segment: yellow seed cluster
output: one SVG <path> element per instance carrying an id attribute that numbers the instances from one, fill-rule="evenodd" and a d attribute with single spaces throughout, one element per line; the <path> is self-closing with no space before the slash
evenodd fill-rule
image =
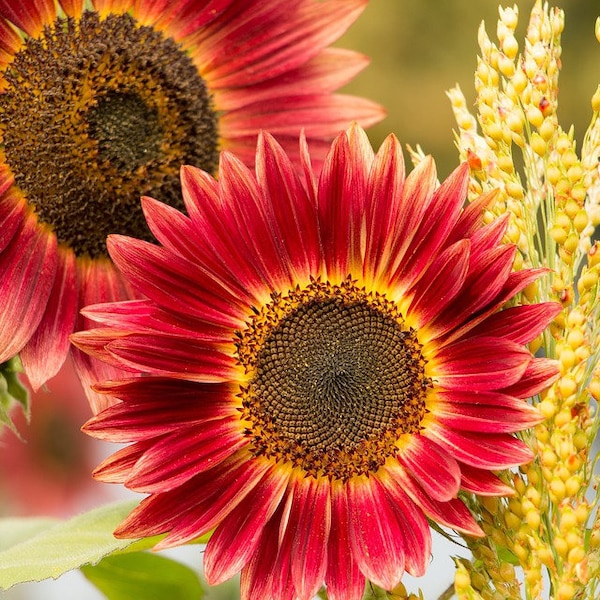
<path id="1" fill-rule="evenodd" d="M 456 560 L 456 567 L 454 585 L 457 600 L 484 600 L 478 592 L 472 585 L 471 574 L 473 567 L 473 563 L 465 560 Z"/>
<path id="2" fill-rule="evenodd" d="M 521 600 L 520 587 L 514 567 L 500 558 L 498 554 L 498 548 L 510 548 L 512 541 L 507 535 L 508 531 L 502 518 L 505 508 L 504 501 L 495 497 L 482 497 L 477 511 L 480 518 L 479 523 L 487 537 L 467 540 L 468 545 L 473 554 L 473 562 L 467 566 L 470 574 L 471 586 L 484 600 L 495 600 L 501 598 L 505 600 Z"/>
<path id="3" fill-rule="evenodd" d="M 458 126 L 456 138 L 461 157 L 471 166 L 471 195 L 497 188 L 501 191 L 488 219 L 509 211 L 511 219 L 506 238 L 521 250 L 513 268 L 546 267 L 550 273 L 522 292 L 521 302 L 558 301 L 564 308 L 541 338 L 530 345 L 533 352 L 538 350 L 557 361 L 560 377 L 534 402 L 546 420 L 522 437 L 535 453 L 535 460 L 512 475 L 515 495 L 491 509 L 489 499 L 481 499 L 474 510 L 487 537 L 476 542 L 468 541 L 476 561 L 457 566 L 457 596 L 467 598 L 473 589 L 482 597 L 499 590 L 512 599 L 499 566 L 509 567 L 494 562 L 497 548 L 509 549 L 521 566 L 525 598 L 538 600 L 549 596 L 548 579 L 553 600 L 591 599 L 600 597 L 600 516 L 589 492 L 597 492 L 591 450 L 600 426 L 595 411 L 600 399 L 600 290 L 600 243 L 593 243 L 593 232 L 600 223 L 600 85 L 592 98 L 593 117 L 578 155 L 574 131 L 561 129 L 557 117 L 563 12 L 538 0 L 533 7 L 523 45 L 514 37 L 519 15 L 516 6 L 500 9 L 495 44 L 482 26 L 479 31 L 480 55 L 475 76 L 477 114 L 473 117 L 458 86 L 448 92 Z M 600 42 L 600 18 L 596 24 L 596 34 Z"/>

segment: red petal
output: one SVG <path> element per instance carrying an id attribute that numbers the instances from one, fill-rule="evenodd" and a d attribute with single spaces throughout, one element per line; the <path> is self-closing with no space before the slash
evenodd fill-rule
<path id="1" fill-rule="evenodd" d="M 36 37 L 42 30 L 45 25 L 53 23 L 56 17 L 55 0 L 22 0 L 17 4 L 10 0 L 0 0 L 0 16 L 16 25 L 30 37 Z"/>
<path id="2" fill-rule="evenodd" d="M 433 403 L 428 407 L 438 421 L 450 428 L 466 431 L 485 433 L 513 433 L 534 426 L 544 419 L 540 412 L 523 400 L 501 394 L 495 397 L 493 393 L 475 395 L 480 401 L 467 403 L 461 402 L 447 402 L 441 401 Z M 441 393 L 438 398 L 442 397 Z"/>
<path id="3" fill-rule="evenodd" d="M 244 217 L 249 220 L 250 233 L 246 232 L 247 226 L 243 224 L 245 236 L 238 231 L 239 223 L 243 218 L 236 215 L 237 208 L 234 202 L 209 174 L 192 167 L 183 167 L 181 171 L 183 199 L 196 230 L 196 237 L 205 240 L 193 250 L 198 253 L 195 262 L 204 266 L 209 272 L 219 275 L 220 280 L 227 282 L 233 277 L 246 291 L 242 297 L 258 292 L 259 296 L 271 288 L 269 274 L 265 274 L 257 253 L 252 221 L 253 203 L 241 208 L 252 215 Z M 250 155 L 253 162 L 257 143 L 254 138 Z M 221 156 L 222 169 L 228 169 L 227 161 Z"/>
<path id="4" fill-rule="evenodd" d="M 455 226 L 447 241 L 449 245 L 463 239 L 468 239 L 481 230 L 483 226 L 483 212 L 492 204 L 498 193 L 497 189 L 480 196 L 468 204 L 461 213 L 460 217 Z"/>
<path id="5" fill-rule="evenodd" d="M 462 475 L 461 488 L 472 493 L 485 496 L 510 496 L 514 494 L 514 489 L 504 483 L 495 475 L 488 471 L 469 466 L 465 464 L 461 464 L 461 471 Z"/>
<path id="6" fill-rule="evenodd" d="M 461 432 L 453 430 L 440 423 L 430 423 L 422 433 L 437 443 L 458 460 L 468 465 L 490 470 L 498 470 L 511 468 L 529 462 L 533 459 L 533 454 L 530 448 L 521 441 L 507 434 L 500 433 L 496 434 L 487 433 L 483 435 L 477 433 Z"/>
<path id="7" fill-rule="evenodd" d="M 530 352 L 522 346 L 506 340 L 493 338 L 477 338 L 464 340 L 442 348 L 436 358 L 431 361 L 431 375 L 440 387 L 450 390 L 477 391 L 497 390 L 516 383 L 524 374 L 528 365 L 532 359 Z"/>
<path id="8" fill-rule="evenodd" d="M 157 405 L 168 404 L 174 405 L 201 404 L 215 409 L 222 403 L 223 399 L 238 391 L 234 384 L 210 384 L 173 379 L 169 377 L 145 377 L 104 383 L 97 386 L 97 390 L 102 393 L 108 393 L 127 403 L 140 404 L 144 403 Z M 199 410 L 206 410 L 202 406 Z"/>
<path id="9" fill-rule="evenodd" d="M 133 291 L 117 272 L 112 262 L 108 259 L 77 259 L 77 277 L 79 284 L 79 307 L 97 303 L 131 299 L 135 296 Z M 90 387 L 96 382 L 122 378 L 127 374 L 123 370 L 86 355 L 75 347 L 72 353 L 76 369 L 94 413 L 98 412 L 110 404 L 114 402 L 109 396 L 96 393 Z M 80 314 L 75 326 L 76 330 L 81 332 L 93 325 L 89 320 Z"/>
<path id="10" fill-rule="evenodd" d="M 246 307 L 239 299 L 208 274 L 202 271 L 201 265 L 188 261 L 183 258 L 153 244 L 119 235 L 110 235 L 107 241 L 108 249 L 115 263 L 128 282 L 141 294 L 155 301 L 158 305 L 166 310 L 175 311 L 182 315 L 191 314 L 200 319 L 236 328 L 240 326 L 240 316 Z"/>
<path id="11" fill-rule="evenodd" d="M 529 398 L 539 393 L 545 389 L 559 377 L 559 366 L 558 361 L 549 359 L 538 358 L 531 361 L 521 379 L 514 384 L 503 389 L 503 392 L 518 398 Z"/>
<path id="12" fill-rule="evenodd" d="M 328 600 L 362 600 L 365 587 L 365 580 L 354 558 L 351 550 L 350 529 L 350 514 L 345 486 L 333 483 L 331 498 L 332 507 L 331 528 L 328 542 L 327 555 L 327 569 L 325 578 Z"/>
<path id="13" fill-rule="evenodd" d="M 167 491 L 182 484 L 198 474 L 216 466 L 248 443 L 241 431 L 238 417 L 226 417 L 221 419 L 184 426 L 157 442 L 138 460 L 125 483 L 130 489 L 145 493 L 155 493 Z"/>
<path id="14" fill-rule="evenodd" d="M 462 291 L 446 309 L 432 322 L 431 326 L 438 336 L 449 333 L 449 339 L 455 339 L 459 335 L 458 330 L 462 333 L 473 328 L 478 322 L 471 317 L 493 302 L 501 293 L 508 279 L 512 265 L 516 248 L 512 246 L 504 245 L 487 250 L 473 265 L 473 246 L 471 250 L 471 269 L 466 278 Z M 463 329 L 460 327 L 466 323 Z"/>
<path id="15" fill-rule="evenodd" d="M 303 65 L 287 73 L 285 77 L 276 78 L 240 88 L 231 88 L 213 89 L 215 105 L 224 111 L 236 110 L 248 105 L 257 103 L 276 98 L 280 98 L 283 105 L 286 97 L 293 97 L 299 94 L 308 95 L 321 94 L 325 92 L 333 92 L 350 81 L 356 75 L 368 65 L 369 61 L 368 57 L 355 51 L 338 48 L 326 48 L 319 54 Z"/>
<path id="16" fill-rule="evenodd" d="M 124 483 L 133 467 L 146 450 L 147 450 L 156 442 L 156 438 L 152 440 L 145 440 L 125 447 L 115 453 L 100 463 L 93 473 L 94 478 L 105 483 Z"/>
<path id="17" fill-rule="evenodd" d="M 2 177 L 3 173 L 0 171 L 0 203 L 0 252 L 4 251 L 26 218 L 32 218 L 26 216 L 26 202 L 17 194 L 13 188 L 6 189 L 10 185 L 12 180 Z"/>
<path id="18" fill-rule="evenodd" d="M 374 157 L 373 151 L 364 131 L 356 126 L 337 137 L 326 160 L 319 181 L 318 204 L 319 223 L 328 278 L 343 278 L 349 273 L 352 265 L 360 263 L 362 226 L 368 172 Z"/>
<path id="19" fill-rule="evenodd" d="M 253 261 L 263 283 L 268 290 L 279 289 L 282 285 L 293 286 L 295 276 L 280 234 L 274 227 L 277 223 L 273 214 L 273 206 L 268 202 L 259 188 L 255 177 L 240 160 L 227 152 L 222 152 L 219 171 L 219 180 L 223 196 L 226 200 L 228 212 L 222 211 L 223 224 L 230 228 L 229 235 L 236 243 L 246 247 L 248 259 Z"/>
<path id="20" fill-rule="evenodd" d="M 0 312 L 0 363 L 7 361 L 21 350 L 34 333 L 44 314 L 55 278 L 57 266 L 57 248 L 55 236 L 38 225 L 35 217 L 31 216 L 22 223 L 19 231 L 0 255 L 0 304 L 3 308 Z"/>
<path id="21" fill-rule="evenodd" d="M 367 579 L 387 590 L 391 590 L 399 583 L 404 571 L 405 561 L 405 552 L 404 541 L 393 510 L 388 499 L 376 478 L 351 479 L 347 484 L 348 502 L 350 510 L 350 535 L 354 557 L 360 569 Z"/>
<path id="22" fill-rule="evenodd" d="M 422 328 L 444 310 L 458 295 L 461 291 L 468 271 L 470 246 L 468 240 L 462 240 L 445 249 L 436 259 L 430 267 L 425 275 L 417 284 L 407 315 L 415 319 L 415 327 Z"/>
<path id="23" fill-rule="evenodd" d="M 210 585 L 217 585 L 225 581 L 244 568 L 256 553 L 265 527 L 282 500 L 288 481 L 276 467 L 266 473 L 262 480 L 249 492 L 244 501 L 235 508 L 217 528 L 207 545 L 203 563 L 205 575 Z M 272 546 L 276 547 L 276 543 L 271 539 Z"/>
<path id="24" fill-rule="evenodd" d="M 394 273 L 405 259 L 406 255 L 410 250 L 420 223 L 428 218 L 427 211 L 434 192 L 437 180 L 436 166 L 431 157 L 425 157 L 408 176 L 405 181 L 399 203 L 398 217 L 390 234 L 390 243 L 384 254 L 389 258 L 384 270 L 388 273 Z M 398 291 L 406 292 L 402 289 Z"/>
<path id="25" fill-rule="evenodd" d="M 483 536 L 484 532 L 479 527 L 466 507 L 458 498 L 445 502 L 436 501 L 423 491 L 420 487 L 410 476 L 400 464 L 386 464 L 384 468 L 392 480 L 432 519 L 438 523 L 473 536 Z"/>
<path id="26" fill-rule="evenodd" d="M 435 191 L 428 205 L 426 217 L 419 223 L 409 250 L 391 277 L 391 281 L 401 281 L 402 289 L 408 289 L 420 278 L 425 275 L 427 268 L 431 265 L 459 217 L 460 212 L 466 197 L 469 170 L 467 163 L 463 163 L 454 170 Z"/>
<path id="27" fill-rule="evenodd" d="M 118 337 L 106 344 L 106 350 L 117 359 L 116 364 L 124 368 L 158 374 L 169 374 L 173 376 L 196 381 L 214 382 L 230 380 L 236 364 L 234 357 L 209 342 L 197 341 L 184 336 L 171 336 L 158 333 L 140 333 Z M 76 339 L 81 340 L 82 336 Z"/>
<path id="28" fill-rule="evenodd" d="M 269 202 L 270 220 L 275 237 L 279 239 L 285 253 L 286 259 L 294 268 L 296 281 L 318 272 L 321 262 L 321 247 L 317 220 L 316 207 L 306 192 L 289 159 L 277 142 L 269 134 L 260 134 L 259 139 L 256 166 L 257 177 L 263 195 Z"/>
<path id="29" fill-rule="evenodd" d="M 497 294 L 488 305 L 484 307 L 475 314 L 467 314 L 472 311 L 465 311 L 464 319 L 466 319 L 462 325 L 454 324 L 455 329 L 447 334 L 444 338 L 443 342 L 448 343 L 459 338 L 504 306 L 506 302 L 514 297 L 518 292 L 523 290 L 528 285 L 540 277 L 540 275 L 547 273 L 547 269 L 525 269 L 509 273 L 508 277 Z M 463 298 L 466 303 L 471 302 L 470 298 L 477 296 L 477 288 L 474 287 L 469 297 Z"/>
<path id="30" fill-rule="evenodd" d="M 310 600 L 314 598 L 323 583 L 327 564 L 327 548 L 330 531 L 331 519 L 330 481 L 326 479 L 315 479 L 311 477 L 295 480 L 294 500 L 285 534 L 291 537 L 291 548 L 293 560 L 291 564 L 291 573 L 297 595 L 301 599 Z"/>
<path id="31" fill-rule="evenodd" d="M 192 35 L 213 20 L 231 4 L 233 0 L 204 0 L 200 8 L 196 0 L 159 0 L 135 2 L 133 6 L 133 17 L 142 24 L 151 26 L 156 30 L 162 31 L 177 41 L 185 40 L 186 36 Z M 132 2 L 127 0 L 125 4 L 126 8 L 130 8 Z M 95 4 L 98 5 L 99 0 L 95 0 Z M 102 4 L 108 0 L 100 0 Z"/>
<path id="32" fill-rule="evenodd" d="M 164 509 L 173 516 L 175 521 L 171 533 L 156 546 L 157 550 L 184 544 L 216 527 L 240 503 L 260 480 L 269 467 L 269 463 L 265 461 L 257 461 L 247 457 L 237 468 L 231 470 L 224 468 L 213 469 L 190 481 L 190 488 L 185 484 L 176 488 L 179 504 L 175 503 L 167 494 L 159 494 L 158 497 L 165 496 L 163 503 Z M 193 489 L 192 498 L 183 499 L 190 494 Z"/>
<path id="33" fill-rule="evenodd" d="M 528 343 L 542 333 L 549 323 L 562 309 L 561 304 L 554 302 L 541 303 L 507 308 L 491 315 L 469 332 L 469 336 L 484 336 L 504 338 L 519 344 Z"/>
<path id="34" fill-rule="evenodd" d="M 115 532 L 118 537 L 132 538 L 153 536 L 170 531 L 177 534 L 164 539 L 156 546 L 157 550 L 189 541 L 201 535 L 215 526 L 238 504 L 265 472 L 267 465 L 248 459 L 247 453 L 238 453 L 222 464 L 195 477 L 170 491 L 151 495 L 143 500 L 119 526 Z M 148 443 L 144 442 L 134 446 L 141 446 Z"/>
<path id="35" fill-rule="evenodd" d="M 84 431 L 97 438 L 123 443 L 151 438 L 201 423 L 218 420 L 238 414 L 229 399 L 234 396 L 229 386 L 214 384 L 202 384 L 194 382 L 180 382 L 195 384 L 194 395 L 187 398 L 176 393 L 165 396 L 159 396 L 139 402 L 120 402 L 104 410 L 84 426 Z M 96 390 L 106 389 L 111 391 L 112 395 L 119 398 L 119 388 L 115 386 L 97 387 Z M 154 386 L 155 390 L 160 394 L 160 386 Z M 143 378 L 138 381 L 144 381 L 151 378 Z M 168 385 L 162 388 L 169 390 Z"/>
<path id="36" fill-rule="evenodd" d="M 131 332 L 140 331 L 161 333 L 166 332 L 179 336 L 184 336 L 213 343 L 225 344 L 230 343 L 232 336 L 231 328 L 211 323 L 207 323 L 188 315 L 184 316 L 159 308 L 152 300 L 143 299 L 99 304 L 88 306 L 80 311 L 88 319 L 104 325 L 108 328 Z"/>
<path id="37" fill-rule="evenodd" d="M 457 496 L 460 482 L 460 470 L 456 461 L 438 446 L 422 436 L 414 435 L 410 439 L 410 443 L 400 450 L 397 457 L 400 463 L 410 472 L 412 476 L 429 495 L 437 500 L 446 501 Z"/>
<path id="38" fill-rule="evenodd" d="M 273 596 L 272 592 L 274 573 L 274 567 L 277 561 L 278 547 L 278 530 L 282 519 L 283 507 L 281 502 L 278 509 L 263 530 L 257 545 L 256 553 L 252 555 L 241 572 L 240 585 L 240 600 L 272 600 Z M 293 585 L 290 586 L 293 591 Z"/>
<path id="39" fill-rule="evenodd" d="M 255 145 L 257 131 L 264 129 L 273 134 L 278 141 L 282 143 L 281 136 L 293 136 L 296 140 L 303 128 L 310 143 L 313 137 L 316 141 L 333 137 L 348 126 L 349 122 L 356 122 L 362 127 L 367 127 L 379 121 L 385 116 L 385 112 L 379 104 L 363 98 L 339 94 L 314 94 L 312 95 L 298 95 L 264 101 L 224 114 L 219 122 L 221 136 L 224 149 L 234 153 L 239 157 L 238 144 L 246 138 L 246 144 Z"/>
<path id="40" fill-rule="evenodd" d="M 366 229 L 364 268 L 363 276 L 372 276 L 376 278 L 380 273 L 382 265 L 387 262 L 387 254 L 391 240 L 391 232 L 397 221 L 401 218 L 400 205 L 405 178 L 405 167 L 402 149 L 399 142 L 392 133 L 384 141 L 374 159 L 369 175 L 367 186 L 365 211 Z"/>
<path id="41" fill-rule="evenodd" d="M 70 347 L 69 337 L 74 328 L 78 303 L 78 289 L 76 275 L 75 255 L 70 251 L 59 247 L 57 270 L 53 286 L 42 318 L 34 333 L 20 353 L 20 357 L 25 371 L 34 391 L 49 379 L 57 374 L 67 357 Z"/>
<path id="42" fill-rule="evenodd" d="M 203 68 L 212 86 L 217 88 L 246 86 L 265 79 L 271 79 L 295 68 L 317 54 L 342 34 L 364 9 L 365 3 L 361 0 L 335 0 L 323 3 L 303 2 L 285 6 L 274 0 L 238 0 L 207 27 L 203 43 L 198 50 L 205 57 Z"/>
<path id="43" fill-rule="evenodd" d="M 429 525 L 421 509 L 406 494 L 398 483 L 391 478 L 388 471 L 384 470 L 379 472 L 377 476 L 389 497 L 397 515 L 398 520 L 401 525 L 405 542 L 406 563 L 405 568 L 412 576 L 423 576 L 430 560 L 432 540 Z"/>

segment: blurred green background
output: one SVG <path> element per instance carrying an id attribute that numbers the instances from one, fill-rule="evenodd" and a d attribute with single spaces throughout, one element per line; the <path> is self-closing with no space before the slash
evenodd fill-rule
<path id="1" fill-rule="evenodd" d="M 365 96 L 384 104 L 389 116 L 380 124 L 368 130 L 372 141 L 376 148 L 388 133 L 393 131 L 403 144 L 419 144 L 436 159 L 440 177 L 444 177 L 458 164 L 458 155 L 454 145 L 453 131 L 455 124 L 446 90 L 459 83 L 472 109 L 475 99 L 473 79 L 478 51 L 477 34 L 479 24 L 484 20 L 489 37 L 495 42 L 498 4 L 495 0 L 371 0 L 366 10 L 340 42 L 339 46 L 355 49 L 371 57 L 371 64 L 344 91 Z M 565 27 L 562 38 L 562 69 L 559 81 L 559 120 L 564 130 L 574 123 L 579 148 L 591 117 L 590 99 L 600 81 L 600 47 L 594 35 L 595 20 L 600 14 L 600 2 L 596 0 L 562 0 L 551 3 L 565 10 Z M 534 1 L 518 1 L 519 17 L 517 40 L 522 51 L 525 30 Z M 514 6 L 511 2 L 502 6 Z"/>

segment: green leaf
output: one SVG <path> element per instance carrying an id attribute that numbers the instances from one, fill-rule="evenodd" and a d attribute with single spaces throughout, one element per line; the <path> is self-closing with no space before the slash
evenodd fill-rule
<path id="1" fill-rule="evenodd" d="M 84 566 L 81 570 L 88 580 L 92 583 L 110 600 L 129 600 L 137 598 L 148 600 L 194 600 L 202 598 L 204 592 L 199 578 L 193 570 L 183 564 L 162 556 L 145 552 L 135 552 L 108 556 L 94 566 Z"/>
<path id="2" fill-rule="evenodd" d="M 16 519 L 0 520 L 0 530 L 5 532 L 17 543 L 3 549 L 0 553 L 0 589 L 7 589 L 18 583 L 43 580 L 51 577 L 56 578 L 68 571 L 86 564 L 95 563 L 110 553 L 124 549 L 135 540 L 117 540 L 112 533 L 117 526 L 135 506 L 137 502 L 127 501 L 100 507 L 66 521 L 43 523 L 36 519 L 34 523 L 27 519 Z"/>
<path id="3" fill-rule="evenodd" d="M 47 529 L 58 522 L 58 519 L 47 517 L 30 517 L 28 518 L 6 518 L 0 519 L 0 551 L 5 550 L 36 535 L 41 532 Z"/>
<path id="4" fill-rule="evenodd" d="M 17 375 L 23 371 L 18 355 L 6 362 L 0 364 L 0 425 L 6 425 L 13 431 L 17 433 L 10 415 L 12 410 L 15 405 L 20 405 L 28 419 L 29 417 L 29 395 L 26 389 L 21 383 Z"/>

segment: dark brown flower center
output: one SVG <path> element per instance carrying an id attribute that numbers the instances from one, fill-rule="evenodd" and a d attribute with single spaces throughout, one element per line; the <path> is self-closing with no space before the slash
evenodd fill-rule
<path id="1" fill-rule="evenodd" d="M 77 255 L 99 256 L 106 253 L 105 238 L 108 233 L 122 233 L 151 240 L 139 203 L 140 196 L 149 195 L 182 209 L 178 170 L 182 164 L 191 164 L 214 172 L 218 156 L 217 116 L 205 84 L 188 55 L 171 39 L 151 27 L 141 26 L 128 14 L 111 15 L 101 20 L 96 12 L 85 11 L 80 20 L 59 18 L 37 38 L 27 38 L 3 74 L 4 88 L 0 94 L 0 133 L 6 161 L 18 186 L 35 210 L 39 219 L 52 227 L 60 241 L 71 246 Z"/>
<path id="2" fill-rule="evenodd" d="M 250 383 L 242 389 L 243 415 L 252 425 L 247 429 L 256 454 L 292 462 L 314 476 L 324 475 L 344 480 L 352 476 L 376 471 L 397 450 L 396 443 L 403 434 L 418 432 L 425 412 L 425 396 L 430 383 L 424 372 L 425 362 L 415 332 L 405 327 L 401 316 L 393 303 L 355 287 L 349 280 L 338 286 L 314 282 L 305 291 L 294 291 L 284 298 L 277 296 L 240 334 L 238 356 L 250 375 Z"/>

